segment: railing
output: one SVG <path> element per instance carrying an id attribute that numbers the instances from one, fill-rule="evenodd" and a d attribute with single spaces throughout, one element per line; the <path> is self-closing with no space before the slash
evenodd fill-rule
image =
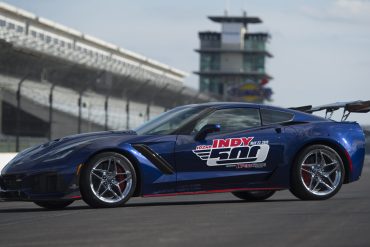
<path id="1" fill-rule="evenodd" d="M 103 95 L 91 92 L 85 92 L 82 96 L 82 101 L 81 118 L 87 121 L 101 126 L 105 126 L 105 96 Z M 53 110 L 58 110 L 78 118 L 78 103 L 79 93 L 73 90 L 64 87 L 56 86 L 53 93 Z M 47 107 L 49 107 L 49 91 L 51 84 L 38 82 L 30 80 L 25 80 L 22 86 L 21 96 L 30 99 L 37 104 Z M 127 129 L 127 124 L 126 99 L 111 98 L 109 98 L 108 115 L 108 129 Z M 129 128 L 135 128 L 142 124 L 147 118 L 147 104 L 131 101 L 129 105 Z M 0 88 L 16 94 L 19 79 L 12 77 L 0 75 Z M 163 107 L 152 105 L 150 107 L 150 118 L 154 117 L 165 110 Z"/>
<path id="2" fill-rule="evenodd" d="M 16 148 L 16 141 L 15 137 L 7 136 L 2 136 L 4 137 L 0 137 L 0 153 L 7 152 L 15 152 Z M 21 137 L 20 140 L 20 150 L 23 150 L 32 146 L 38 145 L 43 143 L 47 142 L 47 139 L 45 138 L 25 137 Z"/>

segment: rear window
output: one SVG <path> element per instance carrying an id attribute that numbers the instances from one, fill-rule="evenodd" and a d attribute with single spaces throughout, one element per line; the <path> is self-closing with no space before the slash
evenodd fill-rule
<path id="1" fill-rule="evenodd" d="M 293 118 L 294 114 L 286 112 L 276 110 L 266 109 L 261 109 L 261 116 L 263 125 L 267 125 L 272 124 L 286 122 L 291 121 Z"/>

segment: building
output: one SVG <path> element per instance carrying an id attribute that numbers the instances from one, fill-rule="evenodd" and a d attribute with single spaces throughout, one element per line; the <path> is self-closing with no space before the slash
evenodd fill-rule
<path id="1" fill-rule="evenodd" d="M 101 40 L 7 4 L 0 2 L 0 151 L 18 151 L 26 147 L 71 134 L 93 131 L 117 129 L 132 129 L 169 108 L 184 104 L 213 101 L 213 97 L 184 86 L 183 81 L 186 73 L 167 65 Z"/>
<path id="2" fill-rule="evenodd" d="M 245 12 L 243 16 L 229 16 L 226 14 L 223 16 L 213 16 L 207 17 L 212 21 L 221 24 L 221 32 L 213 32 L 209 31 L 203 32 L 199 32 L 200 48 L 196 50 L 200 55 L 200 64 L 199 71 L 195 72 L 199 77 L 199 87 L 201 92 L 205 92 L 220 96 L 225 100 L 240 100 L 252 102 L 262 102 L 271 96 L 272 90 L 264 86 L 272 79 L 266 72 L 266 59 L 273 56 L 267 51 L 266 44 L 271 36 L 267 33 L 254 33 L 249 31 L 250 24 L 257 24 L 262 22 L 260 18 L 247 16 Z"/>

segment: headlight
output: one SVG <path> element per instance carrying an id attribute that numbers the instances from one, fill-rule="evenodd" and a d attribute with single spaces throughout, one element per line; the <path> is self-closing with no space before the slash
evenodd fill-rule
<path id="1" fill-rule="evenodd" d="M 10 160 L 4 168 L 9 165 L 19 165 L 23 163 L 22 160 L 24 156 L 30 153 L 37 151 L 41 146 L 42 145 L 38 145 L 38 146 L 28 148 L 23 150 L 17 154 L 14 158 Z"/>

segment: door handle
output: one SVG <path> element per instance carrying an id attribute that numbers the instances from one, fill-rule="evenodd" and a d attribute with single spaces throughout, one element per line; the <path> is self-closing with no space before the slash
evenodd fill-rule
<path id="1" fill-rule="evenodd" d="M 279 127 L 277 128 L 275 128 L 276 133 L 280 134 L 282 131 L 283 130 Z"/>

